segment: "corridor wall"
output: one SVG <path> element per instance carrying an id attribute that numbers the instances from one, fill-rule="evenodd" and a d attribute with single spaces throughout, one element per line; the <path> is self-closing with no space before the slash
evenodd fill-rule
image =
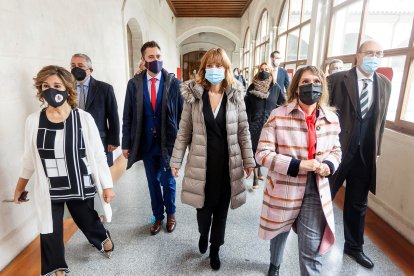
<path id="1" fill-rule="evenodd" d="M 11 203 L 2 203 L 3 199 L 12 198 L 20 170 L 21 158 L 23 151 L 23 138 L 25 119 L 30 113 L 40 110 L 40 105 L 36 97 L 32 79 L 43 66 L 53 64 L 70 69 L 70 59 L 72 54 L 80 52 L 88 54 L 92 58 L 95 78 L 113 85 L 118 103 L 120 118 L 121 120 L 126 86 L 129 76 L 129 71 L 126 26 L 129 19 L 135 18 L 140 26 L 144 41 L 155 39 L 159 42 L 163 51 L 165 68 L 174 73 L 179 64 L 179 56 L 176 47 L 175 24 L 173 15 L 165 1 L 130 0 L 96 0 L 90 1 L 74 0 L 70 1 L 60 0 L 47 0 L 13 1 L 0 0 L 0 30 L 1 35 L 0 52 L 0 94 L 0 134 L 1 140 L 0 157 L 0 271 L 38 235 L 34 210 L 33 199 L 26 203 L 18 206 Z M 32 183 L 28 182 L 29 199 L 32 194 Z M 135 49 L 142 46 L 136 45 Z"/>

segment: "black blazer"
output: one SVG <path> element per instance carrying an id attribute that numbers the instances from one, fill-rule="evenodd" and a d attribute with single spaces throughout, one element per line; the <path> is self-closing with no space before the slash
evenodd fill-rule
<path id="1" fill-rule="evenodd" d="M 99 131 L 102 140 L 104 144 L 105 151 L 107 151 L 108 144 L 116 146 L 120 146 L 120 126 L 118 112 L 117 103 L 113 88 L 111 85 L 95 79 L 91 75 L 85 107 L 85 111 L 89 112 L 94 119 Z"/>
<path id="2" fill-rule="evenodd" d="M 143 129 L 143 114 L 144 94 L 143 83 L 144 75 L 148 73 L 145 69 L 128 81 L 124 104 L 122 132 L 122 150 L 128 149 L 129 151 L 127 170 L 136 162 L 142 160 L 141 145 L 141 137 Z M 161 150 L 165 166 L 164 170 L 170 170 L 169 164 L 178 130 L 179 123 L 183 106 L 183 100 L 180 93 L 179 82 L 173 73 L 169 73 L 164 69 L 162 69 L 163 81 L 163 90 L 161 116 Z"/>
<path id="3" fill-rule="evenodd" d="M 255 154 L 258 144 L 258 143 L 263 126 L 274 109 L 285 103 L 285 97 L 280 88 L 278 84 L 273 84 L 273 82 L 269 88 L 269 95 L 267 99 L 259 98 L 257 94 L 250 93 L 254 88 L 254 84 L 251 84 L 248 88 L 244 99 L 246 107 L 246 111 L 248 120 L 252 143 L 252 149 Z"/>
<path id="4" fill-rule="evenodd" d="M 356 69 L 355 67 L 347 71 L 338 72 L 327 77 L 329 94 L 330 104 L 336 106 L 341 128 L 340 141 L 343 154 L 342 159 L 344 160 L 347 156 L 352 151 L 351 147 L 354 127 L 361 118 L 358 101 L 359 97 Z M 375 194 L 376 188 L 376 157 L 380 155 L 381 144 L 386 120 L 387 110 L 391 92 L 391 83 L 384 75 L 380 74 L 374 73 L 374 82 L 373 84 L 375 96 L 374 108 L 374 139 L 372 142 L 369 156 L 365 156 L 371 161 L 371 176 L 370 191 Z M 334 182 L 341 169 L 340 166 L 336 173 L 330 179 L 330 183 Z"/>

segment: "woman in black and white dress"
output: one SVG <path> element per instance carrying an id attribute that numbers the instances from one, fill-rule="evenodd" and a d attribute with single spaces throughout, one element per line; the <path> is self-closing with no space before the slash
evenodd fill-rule
<path id="1" fill-rule="evenodd" d="M 34 176 L 34 185 L 33 190 L 36 212 L 39 218 L 39 223 L 41 250 L 41 275 L 63 275 L 69 270 L 65 260 L 63 236 L 63 213 L 65 204 L 77 225 L 91 244 L 110 258 L 114 245 L 93 206 L 94 197 L 97 191 L 102 202 L 106 218 L 110 223 L 112 214 L 109 203 L 115 195 L 112 189 L 113 185 L 111 176 L 102 144 L 100 139 L 99 132 L 91 115 L 77 108 L 77 97 L 74 78 L 66 69 L 56 66 L 47 66 L 40 70 L 34 79 L 38 98 L 42 103 L 47 102 L 47 107 L 30 115 L 26 120 L 24 154 L 21 174 L 16 186 L 14 199 L 17 204 L 21 203 L 21 197 L 30 178 Z"/>

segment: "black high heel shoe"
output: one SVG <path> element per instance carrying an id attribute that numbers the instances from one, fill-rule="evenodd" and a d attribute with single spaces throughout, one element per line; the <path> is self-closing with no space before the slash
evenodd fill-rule
<path id="1" fill-rule="evenodd" d="M 109 231 L 105 231 L 107 232 L 107 235 L 109 239 L 103 246 L 110 241 L 112 243 L 112 247 L 111 249 L 107 249 L 103 248 L 104 252 L 103 252 L 107 258 L 111 258 L 112 254 L 112 253 L 114 250 L 114 244 L 111 238 Z"/>

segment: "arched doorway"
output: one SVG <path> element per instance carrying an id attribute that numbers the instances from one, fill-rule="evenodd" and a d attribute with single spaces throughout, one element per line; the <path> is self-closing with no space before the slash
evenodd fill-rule
<path id="1" fill-rule="evenodd" d="M 128 54 L 129 68 L 129 72 L 130 78 L 132 78 L 137 70 L 138 70 L 141 56 L 140 49 L 143 43 L 142 32 L 140 27 L 136 19 L 132 18 L 128 21 L 127 26 L 127 36 Z"/>
<path id="2" fill-rule="evenodd" d="M 200 61 L 206 51 L 192 51 L 194 52 L 190 52 L 183 55 L 183 68 L 182 73 L 183 79 L 184 81 L 195 78 L 194 73 L 195 70 L 197 72 L 200 65 Z"/>

